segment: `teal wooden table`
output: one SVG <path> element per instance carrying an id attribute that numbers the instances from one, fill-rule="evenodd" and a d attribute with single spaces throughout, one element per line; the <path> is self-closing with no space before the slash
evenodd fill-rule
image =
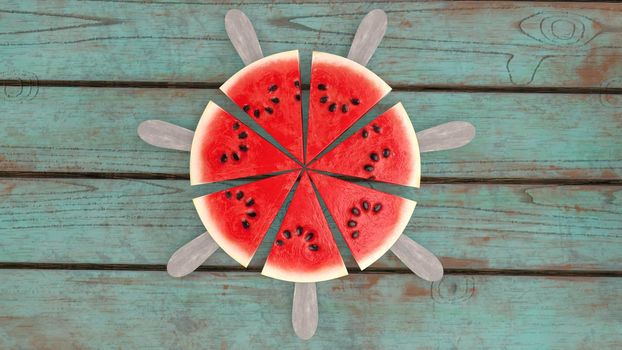
<path id="1" fill-rule="evenodd" d="M 606 3 L 518 2 L 315 2 L 306 4 L 257 0 L 250 2 L 152 1 L 5 0 L 0 5 L 0 222 L 0 349 L 270 349 L 274 348 L 453 349 L 621 349 L 622 339 L 622 4 Z M 190 200 L 199 193 L 188 182 L 188 154 L 163 150 L 144 144 L 136 135 L 136 127 L 146 119 L 163 119 L 192 129 L 209 99 L 235 111 L 235 107 L 216 88 L 243 65 L 226 37 L 223 20 L 229 8 L 240 8 L 251 17 L 266 54 L 301 48 L 305 81 L 312 49 L 345 55 L 359 22 L 368 11 L 381 7 L 388 15 L 390 28 L 369 66 L 395 89 L 375 112 L 402 100 L 417 131 L 453 120 L 466 120 L 479 130 L 473 143 L 454 151 L 423 154 L 422 189 L 401 192 L 419 204 L 405 233 L 440 256 L 447 273 L 442 281 L 429 284 L 412 275 L 390 252 L 362 273 L 347 254 L 348 277 L 318 284 L 320 323 L 316 335 L 309 341 L 298 340 L 291 328 L 292 285 L 258 275 L 268 250 L 265 244 L 246 271 L 220 250 L 198 271 L 183 279 L 170 278 L 164 268 L 173 251 L 203 230 Z"/>

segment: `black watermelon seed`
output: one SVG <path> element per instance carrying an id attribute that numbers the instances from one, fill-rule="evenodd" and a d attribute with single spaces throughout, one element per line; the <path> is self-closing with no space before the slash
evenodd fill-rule
<path id="1" fill-rule="evenodd" d="M 379 155 L 377 153 L 373 152 L 370 155 L 370 159 L 375 162 L 379 161 Z"/>
<path id="2" fill-rule="evenodd" d="M 228 156 L 225 154 L 223 154 L 220 158 L 221 163 L 225 163 L 228 159 Z"/>
<path id="3" fill-rule="evenodd" d="M 344 113 L 347 113 L 348 111 L 348 106 L 345 104 L 344 103 L 341 107 L 341 111 Z"/>
<path id="4" fill-rule="evenodd" d="M 383 157 L 386 158 L 390 156 L 391 155 L 391 151 L 388 149 L 384 149 L 383 152 Z"/>
<path id="5" fill-rule="evenodd" d="M 351 98 L 351 103 L 354 105 L 358 105 L 360 104 L 360 100 L 357 98 L 353 98 L 352 100 Z"/>
<path id="6" fill-rule="evenodd" d="M 309 250 L 314 251 L 318 251 L 319 249 L 318 245 L 314 244 L 310 244 L 312 245 L 309 245 Z"/>
<path id="7" fill-rule="evenodd" d="M 334 112 L 335 111 L 337 106 L 336 103 L 332 103 L 329 107 L 328 109 L 330 112 Z"/>
<path id="8" fill-rule="evenodd" d="M 314 234 L 313 233 L 309 233 L 305 236 L 304 240 L 305 238 L 305 241 L 309 241 L 313 238 Z"/>
<path id="9" fill-rule="evenodd" d="M 301 98 L 300 94 L 296 94 L 295 97 L 296 100 L 299 101 L 301 100 Z"/>
<path id="10" fill-rule="evenodd" d="M 250 211 L 246 213 L 247 215 L 248 216 L 252 218 L 256 217 L 256 215 L 257 215 L 255 211 Z"/>
<path id="11" fill-rule="evenodd" d="M 365 201 L 363 201 L 362 204 L 363 209 L 366 211 L 370 210 L 369 209 L 369 202 Z"/>
<path id="12" fill-rule="evenodd" d="M 327 88 L 325 84 L 318 84 L 317 87 L 319 90 L 326 90 Z"/>
<path id="13" fill-rule="evenodd" d="M 379 212 L 382 208 L 382 204 L 380 203 L 378 203 L 374 205 L 373 210 L 375 212 Z"/>
<path id="14" fill-rule="evenodd" d="M 248 135 L 245 131 L 242 131 L 242 132 L 238 134 L 239 139 L 245 139 L 249 136 Z"/>
<path id="15" fill-rule="evenodd" d="M 299 225 L 296 229 L 297 236 L 303 235 L 302 234 L 303 232 L 303 228 L 300 226 Z"/>
<path id="16" fill-rule="evenodd" d="M 275 242 L 277 246 L 281 246 L 283 245 L 283 241 L 281 240 L 276 240 L 276 242 Z"/>
<path id="17" fill-rule="evenodd" d="M 242 219 L 242 225 L 244 229 L 248 229 L 250 227 L 250 223 L 245 219 Z"/>
<path id="18" fill-rule="evenodd" d="M 250 110 L 250 106 L 247 104 L 246 103 L 243 107 L 243 109 L 246 113 L 247 112 Z"/>
<path id="19" fill-rule="evenodd" d="M 319 100 L 320 103 L 326 103 L 328 100 L 328 96 L 322 96 Z"/>
<path id="20" fill-rule="evenodd" d="M 300 85 L 300 82 L 297 80 L 294 81 L 294 86 L 297 87 L 301 86 Z"/>
<path id="21" fill-rule="evenodd" d="M 374 167 L 372 165 L 368 164 L 367 163 L 364 167 L 364 170 L 368 172 L 372 172 L 374 169 Z"/>
<path id="22" fill-rule="evenodd" d="M 260 111 L 259 109 L 255 109 L 253 115 L 257 118 L 261 117 L 260 116 Z"/>
<path id="23" fill-rule="evenodd" d="M 256 203 L 255 202 L 253 198 L 251 198 L 247 200 L 246 205 L 248 207 L 252 206 Z"/>
<path id="24" fill-rule="evenodd" d="M 357 222 L 354 220 L 349 220 L 347 224 L 350 227 L 355 227 L 357 226 Z"/>
<path id="25" fill-rule="evenodd" d="M 227 191 L 226 190 L 225 195 L 227 199 L 231 199 L 232 197 L 232 195 L 230 191 Z"/>
<path id="26" fill-rule="evenodd" d="M 235 122 L 233 126 L 233 130 L 235 130 L 239 129 L 240 125 L 238 122 Z"/>
<path id="27" fill-rule="evenodd" d="M 272 113 L 273 115 L 274 110 L 270 107 L 265 107 L 264 109 L 267 113 L 271 115 Z"/>
<path id="28" fill-rule="evenodd" d="M 292 238 L 291 237 L 291 232 L 289 230 L 285 230 L 283 233 L 283 236 L 288 239 Z"/>
<path id="29" fill-rule="evenodd" d="M 239 156 L 236 152 L 232 152 L 232 157 L 235 161 L 239 161 L 240 160 Z"/>
<path id="30" fill-rule="evenodd" d="M 271 99 L 272 102 L 276 104 L 278 104 L 280 102 L 279 98 L 275 97 Z"/>
<path id="31" fill-rule="evenodd" d="M 380 133 L 382 129 L 381 128 L 381 127 L 376 124 L 375 123 L 372 127 L 374 132 L 379 133 Z"/>
<path id="32" fill-rule="evenodd" d="M 269 87 L 269 91 L 272 92 L 276 91 L 278 88 L 276 84 L 274 84 Z"/>
<path id="33" fill-rule="evenodd" d="M 363 130 L 362 132 L 362 136 L 363 138 L 367 138 L 368 136 L 369 135 L 367 130 Z"/>
<path id="34" fill-rule="evenodd" d="M 245 152 L 249 151 L 248 150 L 248 146 L 247 146 L 243 144 L 239 145 L 239 147 L 240 151 Z"/>
<path id="35" fill-rule="evenodd" d="M 360 210 L 358 208 L 354 207 L 351 209 L 351 213 L 356 216 L 359 216 L 360 214 Z"/>
<path id="36" fill-rule="evenodd" d="M 244 192 L 242 191 L 237 191 L 236 195 L 236 199 L 239 200 L 241 200 L 244 196 Z"/>
<path id="37" fill-rule="evenodd" d="M 352 231 L 351 237 L 354 238 L 358 238 L 360 233 L 359 231 L 354 231 L 353 233 Z"/>

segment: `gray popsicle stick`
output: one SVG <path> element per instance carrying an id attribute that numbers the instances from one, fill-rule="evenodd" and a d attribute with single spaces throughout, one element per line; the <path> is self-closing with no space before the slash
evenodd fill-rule
<path id="1" fill-rule="evenodd" d="M 441 263 L 435 255 L 405 235 L 401 235 L 396 242 L 391 248 L 391 250 L 410 270 L 423 279 L 431 282 L 440 280 L 443 276 L 443 267 Z"/>
<path id="2" fill-rule="evenodd" d="M 375 9 L 368 13 L 361 22 L 358 28 L 349 51 L 347 58 L 357 62 L 365 66 L 368 62 L 379 45 L 386 31 L 388 22 L 386 14 L 383 10 Z"/>
<path id="3" fill-rule="evenodd" d="M 228 11 L 225 17 L 225 26 L 227 34 L 235 49 L 241 58 L 245 65 L 247 65 L 262 58 L 263 54 L 256 34 L 251 22 L 241 10 L 233 9 Z"/>
<path id="4" fill-rule="evenodd" d="M 195 238 L 177 250 L 171 257 L 167 265 L 167 271 L 170 276 L 175 277 L 182 277 L 194 271 L 212 255 L 219 247 L 217 243 L 212 239 L 208 232 L 204 232 L 204 233 Z"/>
<path id="5" fill-rule="evenodd" d="M 475 130 L 474 126 L 467 122 L 461 121 L 454 121 L 443 124 L 421 131 L 416 134 L 419 145 L 419 149 L 421 153 L 428 152 L 448 150 L 458 148 L 467 144 L 475 137 Z"/>
<path id="6" fill-rule="evenodd" d="M 298 337 L 304 340 L 310 339 L 315 333 L 317 328 L 319 317 L 316 288 L 315 283 L 295 283 L 293 299 L 292 314 L 292 324 L 295 332 Z"/>
<path id="7" fill-rule="evenodd" d="M 184 151 L 190 151 L 194 132 L 185 128 L 166 122 L 159 120 L 148 120 L 141 123 L 138 127 L 137 133 L 140 138 L 147 143 L 161 148 Z"/>

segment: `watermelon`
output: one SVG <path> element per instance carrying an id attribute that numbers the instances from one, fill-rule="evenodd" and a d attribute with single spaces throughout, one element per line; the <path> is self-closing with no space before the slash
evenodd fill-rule
<path id="1" fill-rule="evenodd" d="M 320 205 L 306 172 L 301 179 L 276 237 L 262 272 L 263 275 L 282 280 L 294 282 L 317 282 L 337 278 L 348 274 Z"/>
<path id="2" fill-rule="evenodd" d="M 217 192 L 194 199 L 195 207 L 204 225 L 211 236 L 225 252 L 246 268 L 250 262 L 298 176 L 298 172 L 290 172 Z"/>
<path id="3" fill-rule="evenodd" d="M 360 64 L 340 56 L 321 52 L 314 52 L 312 57 L 309 111 L 307 140 L 307 155 L 306 160 L 310 161 L 336 139 L 386 95 L 391 89 L 385 82 L 372 72 Z"/>
<path id="4" fill-rule="evenodd" d="M 301 85 L 298 50 L 275 54 L 256 61 L 242 69 L 225 82 L 220 89 L 273 137 L 278 142 L 296 158 L 303 162 L 302 123 L 301 92 Z"/>
<path id="5" fill-rule="evenodd" d="M 362 270 L 366 268 L 378 259 L 389 250 L 403 232 L 414 210 L 416 202 L 406 199 L 317 173 L 312 173 L 311 177 L 344 239 L 357 263 Z"/>
<path id="6" fill-rule="evenodd" d="M 210 101 L 205 109 L 196 129 L 191 148 L 190 163 L 190 179 L 192 185 L 253 176 L 288 170 L 297 169 L 299 165 L 243 123 Z"/>
<path id="7" fill-rule="evenodd" d="M 319 158 L 310 168 L 339 174 L 409 186 L 420 187 L 420 161 L 419 150 L 415 131 L 405 110 L 400 102 L 348 138 L 342 143 Z"/>

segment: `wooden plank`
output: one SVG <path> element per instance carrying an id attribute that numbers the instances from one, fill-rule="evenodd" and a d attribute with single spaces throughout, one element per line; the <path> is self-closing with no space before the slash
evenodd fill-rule
<path id="1" fill-rule="evenodd" d="M 316 336 L 304 343 L 294 335 L 291 325 L 291 309 L 293 285 L 248 273 L 202 273 L 179 280 L 168 277 L 164 272 L 57 271 L 1 270 L 0 345 L 3 349 L 36 348 L 75 348 L 96 349 L 127 348 L 140 349 L 241 348 L 284 349 L 303 347 L 311 349 L 344 348 L 379 349 L 411 348 L 415 343 L 419 349 L 453 348 L 468 349 L 498 348 L 509 349 L 616 349 L 621 348 L 622 278 L 578 278 L 451 276 L 431 285 L 409 275 L 361 274 L 318 284 L 318 294 L 320 319 Z"/>
<path id="2" fill-rule="evenodd" d="M 345 56 L 360 20 L 371 9 L 380 8 L 387 12 L 389 21 L 387 34 L 369 66 L 392 85 L 406 85 L 582 87 L 622 87 L 622 41 L 618 32 L 622 24 L 622 4 L 507 2 L 386 2 L 370 3 L 362 1 L 335 2 L 319 1 L 303 5 L 296 1 L 276 2 L 265 0 L 228 4 L 220 2 L 170 1 L 163 2 L 50 0 L 44 3 L 34 0 L 12 0 L 4 2 L 0 10 L 2 21 L 0 25 L 0 56 L 10 58 L 5 61 L 4 79 L 87 80 L 194 82 L 220 83 L 243 67 L 224 31 L 224 15 L 229 8 L 239 8 L 249 15 L 255 26 L 265 54 L 300 48 L 303 52 L 305 66 L 309 63 L 311 50 L 327 51 Z"/>
<path id="3" fill-rule="evenodd" d="M 477 93 L 398 92 L 367 115 L 373 117 L 399 100 L 403 101 L 416 129 L 420 130 L 453 120 L 467 120 L 478 129 L 476 139 L 467 147 L 446 152 L 427 153 L 422 156 L 423 176 L 482 178 L 559 178 L 620 179 L 622 175 L 622 99 L 614 95 Z M 188 153 L 162 150 L 146 144 L 135 135 L 139 123 L 148 119 L 162 119 L 193 129 L 210 98 L 240 116 L 241 111 L 216 90 L 184 89 L 130 89 L 41 87 L 33 98 L 19 97 L 4 100 L 0 107 L 0 171 L 35 171 L 153 173 L 188 174 Z"/>
<path id="4" fill-rule="evenodd" d="M 419 202 L 405 233 L 438 255 L 446 268 L 598 270 L 622 270 L 622 214 L 622 186 L 578 186 L 439 184 L 423 186 L 421 190 L 402 193 Z M 0 262 L 92 263 L 115 264 L 165 264 L 176 249 L 204 231 L 190 200 L 200 192 L 190 188 L 188 181 L 157 180 L 43 179 L 0 179 Z M 254 268 L 262 267 L 274 237 L 274 226 L 250 265 Z M 234 268 L 240 267 L 220 249 L 208 261 L 207 265 Z M 371 269 L 406 269 L 391 253 L 387 253 Z M 359 270 L 338 233 L 336 237 L 349 269 Z M 210 190 L 223 187 L 214 185 Z"/>

